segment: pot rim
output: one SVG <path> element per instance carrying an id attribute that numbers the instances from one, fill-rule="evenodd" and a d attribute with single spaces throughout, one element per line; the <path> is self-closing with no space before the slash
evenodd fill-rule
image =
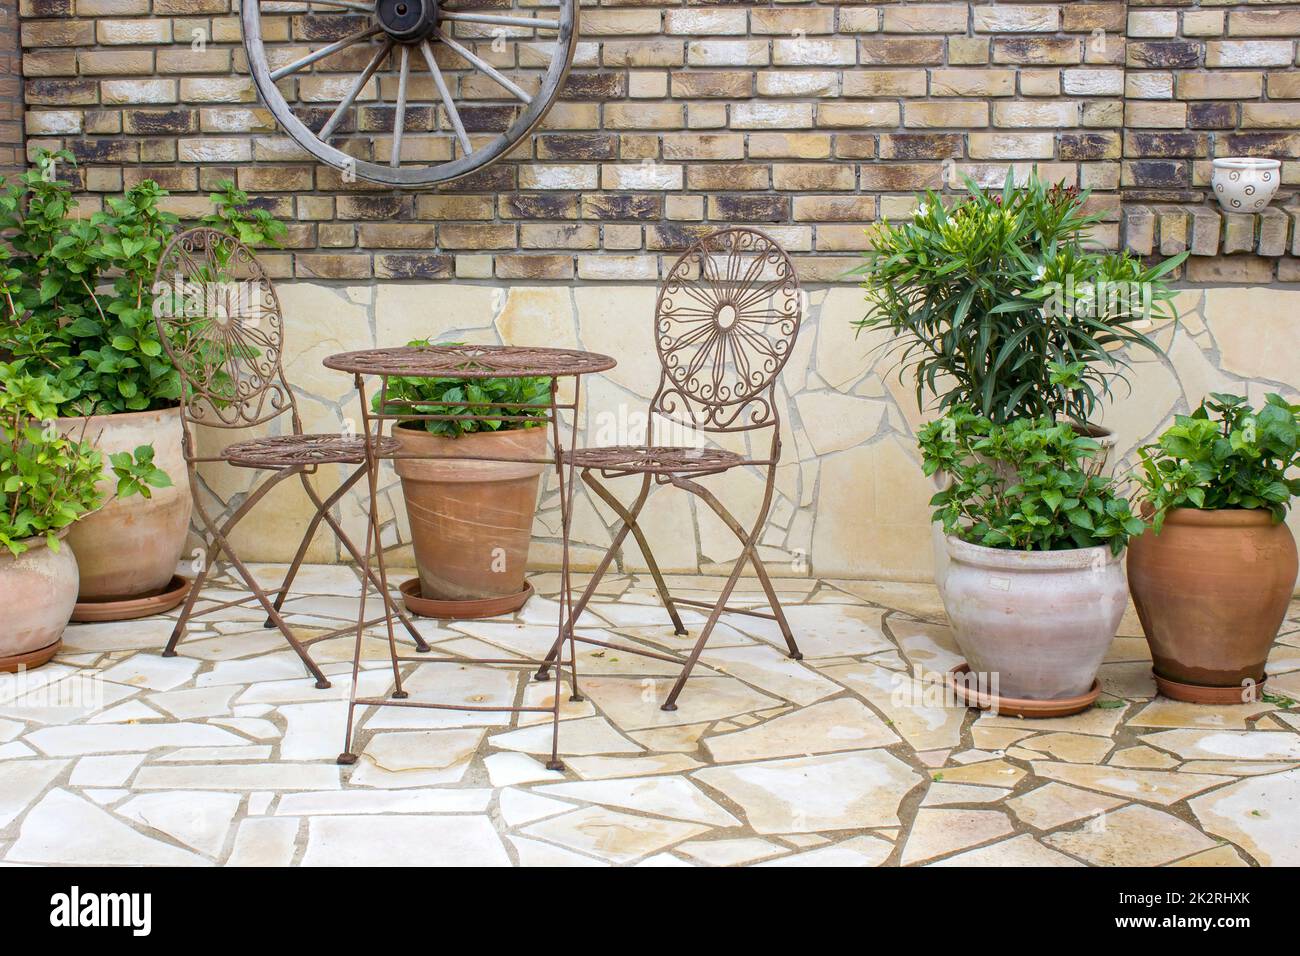
<path id="1" fill-rule="evenodd" d="M 1247 509 L 1243 508 L 1209 509 L 1185 508 L 1181 507 L 1168 510 L 1164 523 L 1219 527 L 1257 527 L 1278 524 L 1285 525 L 1285 522 L 1275 522 L 1269 509 Z"/>
<path id="2" fill-rule="evenodd" d="M 550 432 L 545 423 L 533 428 L 514 428 L 466 433 L 457 436 L 435 435 L 422 428 L 423 420 L 396 420 L 389 431 L 396 436 L 398 427 L 403 429 L 403 433 L 416 437 L 422 437 L 432 440 L 455 442 L 470 440 L 485 440 L 539 431 L 546 435 Z"/>
<path id="3" fill-rule="evenodd" d="M 1213 168 L 1245 170 L 1275 170 L 1280 168 L 1281 162 L 1276 159 L 1252 157 L 1226 157 L 1213 159 Z"/>
<path id="4" fill-rule="evenodd" d="M 42 534 L 20 539 L 17 543 L 24 544 L 28 550 L 23 553 L 39 547 L 48 547 L 46 536 Z M 71 524 L 59 530 L 54 534 L 57 540 L 63 541 L 71 530 Z M 15 558 L 23 555 L 15 556 L 7 549 L 0 549 L 0 557 Z"/>
<path id="5" fill-rule="evenodd" d="M 1066 570 L 1086 570 L 1095 566 L 1098 555 L 1103 556 L 1106 564 L 1116 564 L 1122 559 L 1124 552 L 1116 555 L 1105 545 L 1086 548 L 1079 548 L 1050 551 L 1027 551 L 992 548 L 967 542 L 953 535 L 946 535 L 949 556 L 952 560 L 978 567 L 1010 571 L 1030 572 Z"/>
<path id="6" fill-rule="evenodd" d="M 166 415 L 173 412 L 179 414 L 181 405 L 177 404 L 161 408 L 130 412 L 107 413 L 83 416 L 62 416 L 55 419 L 56 422 L 87 422 L 99 420 L 115 420 L 119 421 L 157 415 Z"/>

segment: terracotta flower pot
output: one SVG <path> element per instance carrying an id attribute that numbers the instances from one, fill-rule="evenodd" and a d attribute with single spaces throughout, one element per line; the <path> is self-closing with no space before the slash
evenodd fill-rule
<path id="1" fill-rule="evenodd" d="M 442 600 L 473 600 L 517 594 L 523 590 L 540 477 L 546 466 L 538 463 L 486 461 L 457 458 L 464 455 L 541 459 L 547 455 L 548 429 L 544 427 L 467 434 L 454 439 L 432 435 L 422 429 L 399 424 L 391 430 L 406 452 L 427 456 L 433 460 L 397 459 L 394 466 L 401 479 L 423 598 Z"/>
<path id="2" fill-rule="evenodd" d="M 97 448 L 105 459 L 105 478 L 98 484 L 108 503 L 72 525 L 68 540 L 76 554 L 81 571 L 81 602 L 102 602 L 136 598 L 160 592 L 171 582 L 186 541 L 193 506 L 183 451 L 179 408 L 141 412 L 57 419 L 59 430 L 75 439 L 83 438 Z M 116 487 L 107 456 L 147 444 L 154 448 L 154 464 L 168 474 L 172 483 L 168 488 L 151 488 L 151 498 L 135 495 L 120 500 L 113 495 Z"/>
<path id="3" fill-rule="evenodd" d="M 996 695 L 1013 698 L 1051 700 L 1078 697 L 1089 691 L 1125 609 L 1128 596 L 1121 559 L 1104 547 L 1055 551 L 1026 552 L 981 547 L 950 536 L 946 538 L 950 564 L 940 592 L 957 642 L 973 672 L 991 681 L 996 674 Z"/>
<path id="4" fill-rule="evenodd" d="M 15 557 L 6 549 L 0 549 L 0 606 L 4 607 L 5 623 L 0 629 L 0 672 L 13 672 L 21 667 L 30 669 L 48 661 L 59 648 L 62 634 L 71 616 L 78 592 L 78 563 L 65 537 L 58 551 L 51 550 L 43 537 L 26 539 L 27 550 Z"/>
<path id="5" fill-rule="evenodd" d="M 1287 524 L 1274 522 L 1268 511 L 1238 509 L 1216 510 L 1174 509 L 1168 513 L 1159 535 L 1150 531 L 1131 541 L 1127 572 L 1136 608 L 1151 649 L 1155 673 L 1166 681 L 1212 688 L 1241 688 L 1244 682 L 1262 682 L 1267 654 L 1284 618 L 1297 578 L 1297 547 Z"/>

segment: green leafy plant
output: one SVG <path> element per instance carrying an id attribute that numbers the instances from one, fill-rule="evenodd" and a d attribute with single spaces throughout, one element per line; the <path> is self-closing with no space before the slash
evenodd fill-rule
<path id="1" fill-rule="evenodd" d="M 0 363 L 0 545 L 16 556 L 29 548 L 25 540 L 42 535 L 50 548 L 58 551 L 60 533 L 83 515 L 100 507 L 105 498 L 96 486 L 104 473 L 101 454 L 82 438 L 61 434 L 54 425 L 54 412 L 65 399 L 48 379 L 23 373 L 13 363 Z M 153 465 L 153 449 L 146 445 L 131 452 L 111 455 L 110 469 L 117 479 L 117 495 L 123 497 L 134 494 L 150 497 L 151 488 L 170 486 L 169 476 Z"/>
<path id="2" fill-rule="evenodd" d="M 0 228 L 10 235 L 11 250 L 0 251 L 0 286 L 7 315 L 0 351 L 23 371 L 48 379 L 61 398 L 57 415 L 71 416 L 140 411 L 174 406 L 180 398 L 180 379 L 160 343 L 153 313 L 153 281 L 159 259 L 179 222 L 159 205 L 168 194 L 151 180 L 143 181 L 87 218 L 80 218 L 70 184 L 54 175 L 59 164 L 74 164 L 70 152 L 41 152 L 34 167 L 11 184 L 0 178 Z M 248 197 L 227 181 L 211 196 L 216 210 L 204 221 L 254 244 L 275 242 L 285 229 L 262 209 L 247 209 Z"/>
<path id="3" fill-rule="evenodd" d="M 551 380 L 545 377 L 517 378 L 394 377 L 389 380 L 384 414 L 513 416 L 515 420 L 452 419 L 448 420 L 416 419 L 410 424 L 421 426 L 431 434 L 454 438 L 470 433 L 536 427 L 546 425 L 551 399 Z M 428 339 L 408 341 L 408 346 L 428 346 L 432 344 Z M 371 401 L 373 409 L 379 412 L 382 396 L 376 394 Z"/>
<path id="4" fill-rule="evenodd" d="M 1033 551 L 1061 550 L 1108 546 L 1115 555 L 1123 550 L 1130 536 L 1144 532 L 1145 523 L 1133 515 L 1111 479 L 1091 474 L 1086 465 L 1100 447 L 1093 439 L 1077 434 L 1070 425 L 1049 418 L 1019 419 L 1003 424 L 994 422 L 966 405 L 957 405 L 948 415 L 925 425 L 918 436 L 926 476 L 945 471 L 953 480 L 948 488 L 932 497 L 933 520 L 942 521 L 946 533 L 985 547 Z"/>
<path id="5" fill-rule="evenodd" d="M 1086 235 L 1101 217 L 1085 211 L 1088 192 L 1045 183 L 1035 172 L 1023 187 L 1016 187 L 1010 170 L 1002 191 L 984 190 L 967 178 L 967 196 L 948 209 L 939 193 L 926 192 L 910 222 L 878 225 L 864 263 L 856 272 L 863 275 L 869 313 L 855 324 L 860 331 L 880 330 L 891 334 L 882 348 L 897 359 L 900 382 L 911 372 L 919 408 L 926 408 L 925 393 L 931 393 L 940 412 L 966 403 L 999 424 L 1020 417 L 1059 417 L 1085 424 L 1128 369 L 1122 348 L 1136 345 L 1158 353 L 1160 349 L 1142 330 L 1154 320 L 1174 318 L 1165 276 L 1185 258 L 1186 252 L 1148 269 L 1128 253 L 1106 253 L 1086 248 Z"/>
<path id="6" fill-rule="evenodd" d="M 1300 465 L 1300 405 L 1291 405 L 1276 393 L 1268 394 L 1261 409 L 1252 409 L 1244 397 L 1214 392 L 1192 414 L 1176 416 L 1174 424 L 1159 436 L 1158 440 L 1139 449 L 1139 464 L 1136 476 L 1143 500 L 1152 508 L 1153 529 L 1159 532 L 1168 511 L 1173 508 L 1218 509 L 1268 509 L 1277 523 L 1284 519 L 1292 498 L 1300 494 L 1300 477 L 1293 476 Z"/>

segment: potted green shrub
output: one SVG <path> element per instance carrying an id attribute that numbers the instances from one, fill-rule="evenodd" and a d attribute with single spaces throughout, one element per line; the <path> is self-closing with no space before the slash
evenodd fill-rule
<path id="1" fill-rule="evenodd" d="M 900 382 L 911 372 L 919 409 L 927 411 L 926 392 L 939 412 L 966 404 L 998 424 L 1024 417 L 1062 419 L 1095 436 L 1101 429 L 1092 420 L 1128 367 L 1123 347 L 1138 346 L 1159 354 L 1161 349 L 1141 330 L 1153 320 L 1175 317 L 1168 303 L 1174 294 L 1163 278 L 1187 256 L 1185 252 L 1149 268 L 1128 253 L 1090 250 L 1086 236 L 1101 218 L 1084 210 L 1089 193 L 1059 184 L 1049 186 L 1034 173 L 1022 187 L 1015 187 L 1010 170 L 1002 191 L 984 190 L 968 179 L 966 196 L 948 208 L 940 194 L 927 191 L 910 221 L 878 224 L 861 269 L 870 312 L 856 323 L 859 330 L 886 330 L 892 335 L 884 350 L 897 354 Z"/>
<path id="2" fill-rule="evenodd" d="M 386 414 L 509 416 L 515 420 L 468 418 L 395 421 L 391 434 L 401 444 L 401 453 L 420 456 L 395 460 L 402 486 L 418 573 L 419 595 L 409 583 L 402 588 L 413 611 L 440 616 L 489 616 L 521 606 L 530 594 L 525 577 L 540 477 L 546 466 L 538 462 L 547 456 L 550 380 L 546 378 L 390 378 Z M 409 346 L 430 346 L 428 340 L 415 340 Z M 378 411 L 383 396 L 375 395 L 373 405 Z M 487 461 L 487 457 L 522 461 Z"/>
<path id="3" fill-rule="evenodd" d="M 1089 706 L 1098 694 L 1095 677 L 1126 608 L 1128 595 L 1121 559 L 1128 538 L 1145 530 L 1111 480 L 1087 468 L 1098 442 L 1049 417 L 996 423 L 961 404 L 923 428 L 918 439 L 927 476 L 944 469 L 952 483 L 932 498 L 933 519 L 942 524 L 952 565 L 939 589 L 956 639 L 972 673 L 989 680 L 1002 709 L 1043 717 L 1075 712 Z"/>
<path id="4" fill-rule="evenodd" d="M 1127 567 L 1134 602 L 1151 649 L 1156 680 L 1161 693 L 1175 699 L 1201 703 L 1231 703 L 1257 699 L 1265 677 L 1265 661 L 1285 616 L 1297 579 L 1297 547 L 1284 519 L 1292 499 L 1300 493 L 1300 408 L 1271 393 L 1261 408 L 1253 409 L 1242 396 L 1213 393 L 1191 415 L 1182 415 L 1153 443 L 1139 449 L 1139 497 L 1152 519 L 1152 529 L 1133 541 Z"/>
<path id="5" fill-rule="evenodd" d="M 1002 190 L 985 190 L 967 178 L 967 194 L 949 206 L 938 192 L 924 193 L 910 222 L 880 223 L 872 233 L 872 247 L 858 271 L 863 277 L 869 313 L 856 323 L 859 332 L 887 332 L 879 351 L 896 358 L 899 381 L 912 377 L 918 410 L 943 412 L 960 405 L 970 406 L 997 424 L 1023 417 L 1061 419 L 1100 442 L 1089 467 L 1102 472 L 1115 440 L 1096 420 L 1102 404 L 1126 378 L 1126 348 L 1161 349 L 1143 330 L 1155 320 L 1174 318 L 1166 275 L 1186 258 L 1185 252 L 1149 268 L 1126 252 L 1105 252 L 1091 247 L 1087 236 L 1101 218 L 1085 211 L 1089 192 L 1042 181 L 1036 171 L 1018 188 L 1010 169 Z M 936 526 L 933 545 L 937 581 L 941 582 L 948 566 L 943 537 Z M 941 471 L 932 477 L 941 489 L 948 478 Z"/>
<path id="6" fill-rule="evenodd" d="M 108 457 L 149 444 L 154 450 L 156 465 L 173 480 L 150 498 L 116 498 L 69 533 L 81 567 L 80 603 L 96 619 L 136 616 L 165 609 L 180 600 L 186 584 L 173 576 L 188 533 L 192 502 L 182 451 L 179 412 L 180 381 L 158 339 L 154 316 L 154 270 L 178 220 L 158 206 L 167 193 L 148 179 L 106 203 L 105 209 L 80 219 L 70 185 L 54 174 L 59 163 L 72 165 L 70 153 L 40 153 L 36 166 L 10 185 L 0 178 L 0 227 L 9 235 L 13 253 L 5 252 L 4 296 L 7 318 L 0 351 L 25 372 L 46 378 L 63 397 L 56 411 L 60 429 L 90 441 Z M 204 222 L 254 241 L 273 241 L 285 228 L 262 210 L 246 210 L 247 197 L 228 183 L 212 196 L 216 209 Z M 113 478 L 106 470 L 101 491 L 111 489 Z"/>
<path id="7" fill-rule="evenodd" d="M 0 605 L 5 609 L 5 624 L 0 630 L 0 672 L 35 667 L 48 661 L 57 651 L 77 598 L 79 575 L 74 552 L 62 541 L 77 520 L 99 507 L 106 495 L 97 487 L 105 465 L 99 453 L 87 443 L 66 436 L 54 425 L 53 412 L 65 398 L 46 379 L 21 373 L 12 364 L 0 363 Z M 115 456 L 106 465 L 117 481 L 116 493 L 123 497 L 151 495 L 151 489 L 166 485 L 166 477 L 152 464 L 152 450 L 146 447 Z"/>

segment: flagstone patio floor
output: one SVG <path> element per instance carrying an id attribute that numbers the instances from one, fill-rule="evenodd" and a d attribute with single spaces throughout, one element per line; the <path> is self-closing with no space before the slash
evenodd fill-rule
<path id="1" fill-rule="evenodd" d="M 551 732 L 546 716 L 383 708 L 359 711 L 358 763 L 340 768 L 352 639 L 336 638 L 313 648 L 335 687 L 317 690 L 285 643 L 255 609 L 228 609 L 196 626 L 173 659 L 159 657 L 171 619 L 70 626 L 56 662 L 24 675 L 0 675 L 0 861 L 10 864 L 281 865 L 1134 865 L 1227 866 L 1300 864 L 1300 706 L 1300 603 L 1294 603 L 1269 661 L 1271 696 L 1257 704 L 1200 708 L 1155 697 L 1146 645 L 1130 612 L 1102 668 L 1100 705 L 1072 718 L 1032 721 L 947 706 L 916 676 L 960 661 L 933 587 L 879 582 L 786 579 L 777 582 L 806 659 L 790 661 L 775 626 L 760 619 L 726 614 L 673 714 L 658 709 L 676 671 L 671 664 L 589 646 L 579 653 L 580 704 L 565 700 L 561 744 L 566 773 L 545 770 Z M 554 639 L 556 575 L 541 574 L 534 599 L 514 617 L 419 627 L 430 642 L 451 655 L 536 656 Z M 692 639 L 674 637 L 647 577 L 607 578 L 580 628 L 602 638 L 680 652 Z M 525 669 L 409 663 L 403 667 L 412 696 L 486 703 L 548 703 L 554 685 L 531 682 Z M 308 636 L 355 619 L 358 578 L 345 566 L 309 566 L 299 576 L 306 593 L 285 604 L 288 620 Z M 384 695 L 392 678 L 382 629 L 370 628 L 364 647 L 363 694 Z M 711 598 L 718 580 L 680 576 L 669 583 L 683 597 Z M 762 606 L 762 594 L 745 581 L 734 603 Z M 284 569 L 265 565 L 258 572 L 271 584 Z M 204 599 L 225 600 L 238 592 L 209 589 Z M 703 617 L 685 613 L 692 635 Z"/>

